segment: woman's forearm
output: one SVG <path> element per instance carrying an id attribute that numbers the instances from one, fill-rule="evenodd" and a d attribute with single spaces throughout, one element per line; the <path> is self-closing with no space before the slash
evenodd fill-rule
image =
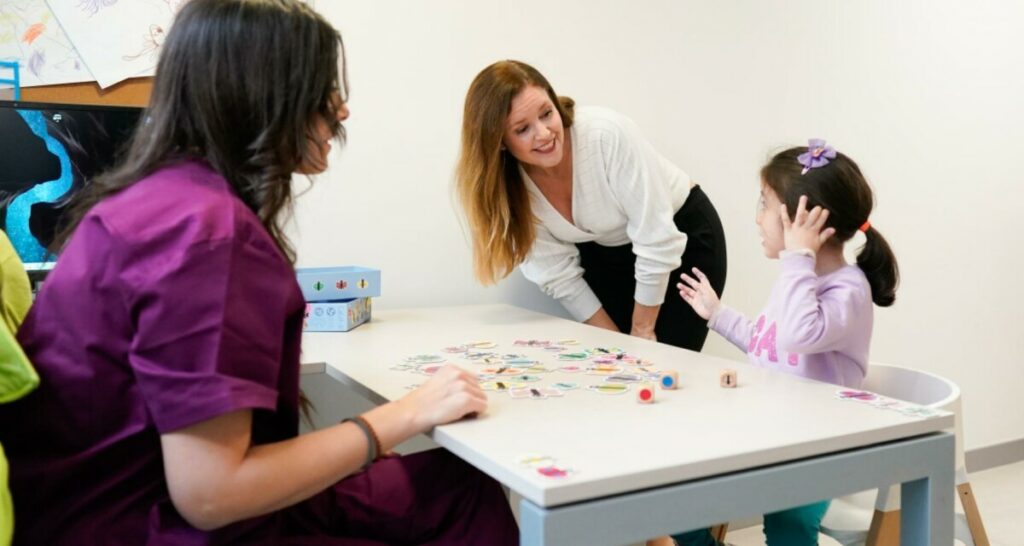
<path id="1" fill-rule="evenodd" d="M 654 331 L 661 305 L 649 306 L 635 302 L 632 320 L 632 326 L 631 335 L 642 337 L 649 339 L 654 339 Z"/>
<path id="2" fill-rule="evenodd" d="M 621 331 L 620 330 L 602 306 L 596 313 L 583 322 L 586 324 L 617 332 Z"/>
<path id="3" fill-rule="evenodd" d="M 368 437 L 353 423 L 339 424 L 284 441 L 250 447 L 252 412 L 247 410 L 227 414 L 162 436 L 166 472 L 172 500 L 179 512 L 195 527 L 208 530 L 291 506 L 316 494 L 363 467 L 369 448 Z M 379 436 L 382 453 L 421 431 L 409 411 L 399 401 L 374 408 L 363 415 Z"/>

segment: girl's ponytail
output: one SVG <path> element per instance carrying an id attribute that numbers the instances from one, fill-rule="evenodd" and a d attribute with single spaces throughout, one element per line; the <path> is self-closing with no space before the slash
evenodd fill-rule
<path id="1" fill-rule="evenodd" d="M 875 228 L 869 226 L 865 232 L 866 242 L 857 255 L 856 262 L 867 278 L 871 289 L 873 302 L 880 307 L 888 307 L 894 303 L 896 289 L 899 282 L 899 273 L 896 259 L 887 241 Z"/>

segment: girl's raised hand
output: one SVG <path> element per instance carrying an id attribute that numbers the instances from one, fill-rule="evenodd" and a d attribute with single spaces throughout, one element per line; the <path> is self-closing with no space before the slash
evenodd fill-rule
<path id="1" fill-rule="evenodd" d="M 696 279 L 684 273 L 679 276 L 683 282 L 677 284 L 681 298 L 688 303 L 701 318 L 708 320 L 721 304 L 718 296 L 705 275 L 695 267 L 691 269 L 695 275 Z"/>
<path id="2" fill-rule="evenodd" d="M 804 194 L 799 200 L 795 217 L 791 221 L 785 204 L 780 205 L 780 216 L 783 228 L 785 249 L 790 250 L 808 249 L 816 253 L 830 236 L 835 233 L 835 229 L 830 227 L 824 228 L 830 212 L 816 205 L 810 212 L 806 210 L 807 198 Z"/>

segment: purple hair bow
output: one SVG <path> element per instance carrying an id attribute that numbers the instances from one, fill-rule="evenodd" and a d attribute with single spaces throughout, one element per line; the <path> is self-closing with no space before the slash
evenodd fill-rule
<path id="1" fill-rule="evenodd" d="M 808 151 L 798 156 L 798 162 L 804 167 L 801 172 L 801 176 L 805 174 L 811 169 L 821 167 L 828 164 L 830 159 L 834 159 L 837 154 L 836 150 L 831 146 L 827 145 L 824 139 L 810 139 L 808 143 Z"/>

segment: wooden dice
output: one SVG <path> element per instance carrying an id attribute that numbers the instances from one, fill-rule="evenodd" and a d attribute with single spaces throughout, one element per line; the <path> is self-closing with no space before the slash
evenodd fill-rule
<path id="1" fill-rule="evenodd" d="M 730 369 L 725 369 L 720 372 L 720 386 L 724 388 L 735 388 L 737 385 L 737 374 L 736 370 Z"/>
<path id="2" fill-rule="evenodd" d="M 646 383 L 639 383 L 637 390 L 637 402 L 644 404 L 651 404 L 655 402 L 655 389 L 653 385 Z"/>
<path id="3" fill-rule="evenodd" d="M 678 388 L 678 372 L 674 371 L 669 371 L 663 373 L 660 377 L 659 384 L 663 390 L 674 390 Z"/>

